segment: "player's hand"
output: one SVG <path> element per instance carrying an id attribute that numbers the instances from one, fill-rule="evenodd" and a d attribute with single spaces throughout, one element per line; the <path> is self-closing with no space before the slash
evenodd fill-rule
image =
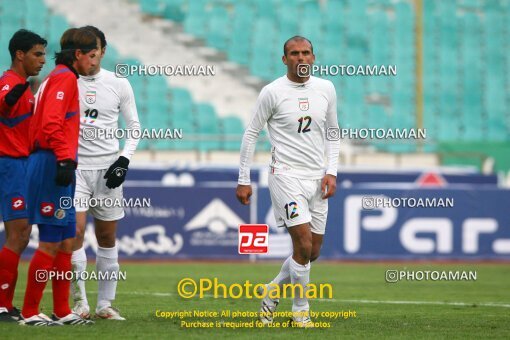
<path id="1" fill-rule="evenodd" d="M 5 96 L 5 103 L 9 106 L 14 106 L 21 97 L 25 91 L 29 86 L 29 82 L 25 82 L 24 84 L 18 84 L 13 87 Z"/>
<path id="2" fill-rule="evenodd" d="M 73 181 L 75 171 L 77 164 L 76 162 L 70 159 L 66 159 L 61 161 L 57 161 L 57 173 L 55 179 L 55 181 L 58 186 L 62 186 L 66 187 L 70 185 Z"/>
<path id="3" fill-rule="evenodd" d="M 322 180 L 321 188 L 322 194 L 322 198 L 325 199 L 332 197 L 335 194 L 336 190 L 336 177 L 332 175 L 326 174 Z"/>
<path id="4" fill-rule="evenodd" d="M 107 171 L 103 179 L 107 179 L 106 185 L 109 189 L 113 189 L 118 187 L 124 182 L 128 169 L 129 161 L 126 157 L 120 156 L 117 161 L 112 164 Z"/>
<path id="5" fill-rule="evenodd" d="M 252 194 L 252 189 L 251 185 L 239 185 L 237 186 L 236 195 L 238 200 L 244 205 L 248 205 L 250 202 L 250 198 Z"/>

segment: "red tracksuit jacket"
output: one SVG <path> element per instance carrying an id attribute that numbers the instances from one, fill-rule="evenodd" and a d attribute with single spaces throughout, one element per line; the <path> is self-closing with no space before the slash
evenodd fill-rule
<path id="1" fill-rule="evenodd" d="M 36 100 L 34 110 L 34 114 L 30 126 L 30 141 L 32 152 L 39 149 L 52 150 L 58 161 L 68 159 L 77 160 L 77 155 L 79 132 L 79 97 L 77 81 L 78 75 L 73 71 L 64 65 L 57 65 L 41 85 L 36 95 Z"/>
<path id="2" fill-rule="evenodd" d="M 16 104 L 11 107 L 5 103 L 5 95 L 16 85 L 25 83 L 27 80 L 11 70 L 4 72 L 0 80 L 0 157 L 12 157 L 17 158 L 24 157 L 28 157 L 30 151 L 29 136 L 29 129 L 34 101 L 34 96 L 29 88 L 25 91 Z"/>

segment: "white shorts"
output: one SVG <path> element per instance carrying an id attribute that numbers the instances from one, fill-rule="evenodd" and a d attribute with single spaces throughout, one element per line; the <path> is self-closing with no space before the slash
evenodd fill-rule
<path id="1" fill-rule="evenodd" d="M 106 188 L 106 179 L 103 178 L 108 169 L 98 170 L 78 170 L 76 172 L 75 206 L 76 212 L 80 212 L 89 211 L 91 215 L 100 220 L 105 221 L 114 221 L 119 220 L 124 217 L 124 211 L 123 207 L 113 204 L 108 205 L 104 204 L 96 204 L 99 202 L 94 199 L 112 199 L 118 202 L 123 200 L 123 194 L 122 185 L 113 189 Z M 90 204 L 83 204 L 83 202 L 89 202 Z"/>
<path id="2" fill-rule="evenodd" d="M 273 208 L 277 226 L 283 226 L 290 227 L 302 224 L 309 223 L 313 233 L 322 235 L 325 233 L 328 209 L 328 199 L 322 199 L 321 185 L 322 179 L 312 180 L 303 179 L 282 175 L 269 174 L 268 183 Z"/>

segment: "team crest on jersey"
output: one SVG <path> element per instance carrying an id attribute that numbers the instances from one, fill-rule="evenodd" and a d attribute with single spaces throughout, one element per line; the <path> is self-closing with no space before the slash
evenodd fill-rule
<path id="1" fill-rule="evenodd" d="M 308 111 L 309 107 L 309 103 L 308 98 L 298 98 L 299 106 L 300 110 L 303 111 Z"/>
<path id="2" fill-rule="evenodd" d="M 87 91 L 86 94 L 85 100 L 87 104 L 94 104 L 96 101 L 96 91 Z"/>
<path id="3" fill-rule="evenodd" d="M 54 216 L 58 219 L 63 219 L 66 215 L 65 211 L 62 209 L 58 209 L 57 211 L 56 209 Z"/>
<path id="4" fill-rule="evenodd" d="M 7 83 L 2 89 L 1 91 L 7 91 L 11 88 L 10 87 Z"/>

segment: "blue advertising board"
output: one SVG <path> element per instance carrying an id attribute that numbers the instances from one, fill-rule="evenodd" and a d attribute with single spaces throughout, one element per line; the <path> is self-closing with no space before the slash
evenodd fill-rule
<path id="1" fill-rule="evenodd" d="M 168 167 L 151 169 L 134 167 L 130 168 L 127 179 L 130 182 L 147 181 L 154 181 L 168 185 L 186 185 L 190 183 L 198 184 L 208 182 L 230 182 L 237 183 L 239 170 L 238 167 L 223 167 L 197 166 L 195 167 Z M 338 182 L 340 186 L 343 183 L 355 184 L 366 183 L 415 183 L 424 174 L 429 171 L 379 171 L 374 170 L 366 171 L 357 171 L 343 171 L 338 174 Z M 487 175 L 476 173 L 458 173 L 435 171 L 438 174 L 445 180 L 446 184 L 497 185 L 498 181 L 497 175 L 493 174 Z M 258 183 L 262 172 L 268 172 L 268 166 L 254 167 L 251 170 L 251 178 L 253 183 Z"/>
<path id="2" fill-rule="evenodd" d="M 510 259 L 510 217 L 507 206 L 510 201 L 510 190 L 494 189 L 412 189 L 400 190 L 378 189 L 345 189 L 341 188 L 334 197 L 329 199 L 329 207 L 327 227 L 320 258 L 337 259 L 368 259 L 372 260 L 407 259 Z M 260 188 L 258 192 L 258 209 L 257 222 L 274 226 L 268 188 Z M 379 200 L 379 206 L 375 206 L 374 200 Z M 270 253 L 272 248 L 270 235 Z"/>
<path id="3" fill-rule="evenodd" d="M 510 259 L 510 217 L 507 206 L 510 201 L 510 190 L 475 187 L 459 189 L 416 189 L 341 188 L 329 202 L 328 222 L 321 255 L 325 259 Z M 126 217 L 119 222 L 117 241 L 120 259 L 234 259 L 245 260 L 251 255 L 238 254 L 238 225 L 246 223 L 263 223 L 269 225 L 269 253 L 264 255 L 252 255 L 261 259 L 286 257 L 292 251 L 290 237 L 284 228 L 276 228 L 268 188 L 255 188 L 251 206 L 243 206 L 236 200 L 234 187 L 141 187 L 124 187 L 125 198 L 149 199 L 150 206 L 125 208 Z M 93 224 L 88 222 L 85 235 L 85 246 L 90 256 L 97 250 Z M 38 241 L 38 229 L 34 226 L 29 247 L 22 257 L 31 257 Z M 435 200 L 452 203 L 448 206 L 426 207 L 416 203 Z M 0 224 L 0 238 L 5 238 L 3 224 Z M 376 199 L 386 203 L 379 206 L 374 203 Z M 374 200 L 368 207 L 367 200 Z"/>

